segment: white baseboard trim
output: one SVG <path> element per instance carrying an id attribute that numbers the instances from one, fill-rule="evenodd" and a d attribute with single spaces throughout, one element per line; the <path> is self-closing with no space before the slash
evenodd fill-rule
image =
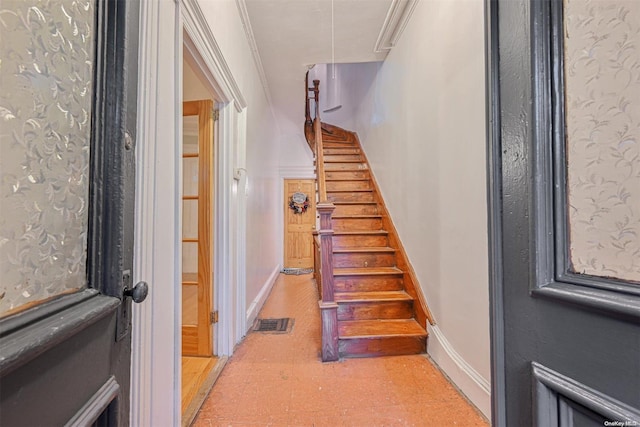
<path id="1" fill-rule="evenodd" d="M 247 310 L 246 317 L 246 325 L 247 329 L 252 327 L 253 324 L 271 291 L 279 275 L 282 267 L 278 264 L 269 277 L 256 297 L 252 302 Z"/>
<path id="2" fill-rule="evenodd" d="M 451 380 L 478 409 L 489 419 L 491 418 L 491 387 L 490 382 L 481 375 L 461 357 L 451 345 L 437 325 L 428 325 L 429 338 L 428 347 L 428 353 L 436 364 L 442 369 Z"/>

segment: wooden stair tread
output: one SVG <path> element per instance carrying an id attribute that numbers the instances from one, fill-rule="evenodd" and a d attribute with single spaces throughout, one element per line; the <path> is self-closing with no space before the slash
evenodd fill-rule
<path id="1" fill-rule="evenodd" d="M 338 327 L 338 334 L 340 339 L 376 338 L 405 336 L 424 337 L 428 335 L 427 331 L 422 327 L 413 319 L 402 319 L 400 320 L 360 320 L 340 321 Z"/>
<path id="2" fill-rule="evenodd" d="M 411 301 L 414 299 L 404 291 L 354 291 L 352 292 L 335 292 L 335 298 L 336 302 L 371 302 L 394 301 Z"/>
<path id="3" fill-rule="evenodd" d="M 361 159 L 326 159 L 325 157 L 324 163 L 363 163 L 363 160 Z"/>
<path id="4" fill-rule="evenodd" d="M 332 215 L 331 219 L 361 219 L 376 218 L 380 218 L 383 216 L 379 214 L 354 214 L 352 215 L 346 214 L 344 215 Z"/>
<path id="5" fill-rule="evenodd" d="M 340 182 L 359 181 L 368 181 L 371 179 L 369 178 L 361 177 L 363 178 L 326 178 L 325 181 L 328 182 L 332 181 L 333 182 Z"/>
<path id="6" fill-rule="evenodd" d="M 340 235 L 388 235 L 388 231 L 386 230 L 348 230 L 344 231 L 338 230 L 334 230 L 333 236 Z"/>
<path id="7" fill-rule="evenodd" d="M 379 203 L 375 201 L 333 201 L 332 203 L 335 205 L 358 205 L 363 204 L 372 205 L 376 205 Z"/>
<path id="8" fill-rule="evenodd" d="M 358 276 L 381 275 L 402 275 L 404 272 L 396 267 L 350 267 L 346 268 L 334 268 L 334 276 Z"/>
<path id="9" fill-rule="evenodd" d="M 367 189 L 338 189 L 326 190 L 327 194 L 332 193 L 343 193 L 362 192 L 371 192 L 373 191 L 372 187 Z"/>
<path id="10" fill-rule="evenodd" d="M 370 253 L 374 252 L 379 253 L 394 253 L 396 250 L 390 247 L 376 247 L 373 246 L 369 247 L 361 247 L 339 248 L 334 248 L 333 251 L 334 254 L 339 253 Z"/>
<path id="11" fill-rule="evenodd" d="M 328 155 L 357 155 L 361 154 L 360 150 L 358 148 L 352 147 L 324 147 L 323 150 L 323 154 Z M 339 150 L 344 150 L 342 151 L 337 151 Z"/>

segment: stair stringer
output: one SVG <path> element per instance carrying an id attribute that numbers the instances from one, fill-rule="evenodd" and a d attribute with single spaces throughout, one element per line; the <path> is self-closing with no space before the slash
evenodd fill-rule
<path id="1" fill-rule="evenodd" d="M 326 126 L 349 135 L 357 145 L 363 158 L 367 164 L 374 193 L 376 194 L 379 201 L 379 205 L 382 210 L 380 213 L 382 216 L 383 228 L 388 231 L 389 245 L 396 250 L 396 255 L 397 267 L 403 271 L 403 279 L 405 291 L 414 299 L 415 320 L 426 329 L 428 323 L 432 325 L 436 324 L 435 320 L 428 306 L 414 270 L 411 264 L 385 203 L 378 184 L 375 178 L 375 173 L 371 168 L 368 159 L 356 132 L 345 130 L 336 126 L 323 123 L 323 126 Z"/>

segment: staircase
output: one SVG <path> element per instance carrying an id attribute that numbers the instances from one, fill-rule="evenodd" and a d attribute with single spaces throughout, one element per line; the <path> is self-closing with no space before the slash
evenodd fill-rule
<path id="1" fill-rule="evenodd" d="M 333 278 L 334 301 L 337 305 L 337 318 L 338 352 L 341 357 L 366 357 L 399 355 L 423 353 L 426 349 L 427 333 L 425 329 L 428 310 L 421 305 L 411 272 L 381 198 L 369 170 L 369 166 L 355 134 L 327 124 L 322 124 L 322 150 L 323 168 L 316 165 L 316 170 L 324 174 L 327 201 L 333 203 L 335 209 L 331 215 Z"/>

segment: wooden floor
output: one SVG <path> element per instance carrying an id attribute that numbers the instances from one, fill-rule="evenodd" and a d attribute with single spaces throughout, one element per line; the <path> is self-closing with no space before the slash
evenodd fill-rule
<path id="1" fill-rule="evenodd" d="M 182 356 L 182 399 L 181 403 L 182 415 L 182 427 L 190 426 L 222 370 L 227 360 L 226 356 L 222 358 L 214 357 L 192 357 Z"/>

